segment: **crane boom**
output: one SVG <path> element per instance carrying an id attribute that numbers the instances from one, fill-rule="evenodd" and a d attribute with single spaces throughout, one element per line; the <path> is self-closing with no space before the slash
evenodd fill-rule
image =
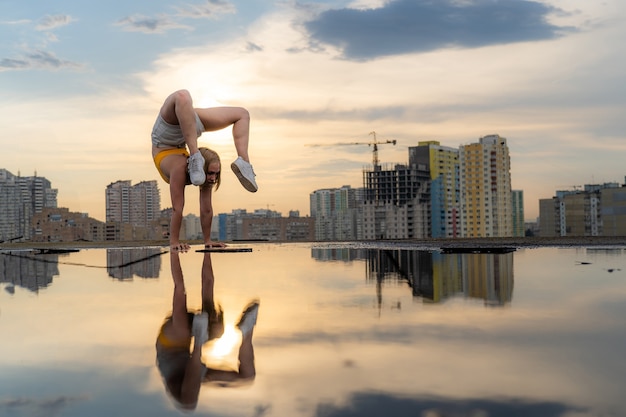
<path id="1" fill-rule="evenodd" d="M 373 147 L 373 160 L 372 158 L 373 167 L 375 168 L 379 166 L 378 149 L 378 145 L 385 144 L 389 144 L 396 145 L 397 141 L 395 140 L 387 140 L 379 141 L 376 136 L 376 132 L 373 131 L 368 134 L 373 136 L 373 140 L 368 142 L 345 142 L 330 144 L 319 144 L 307 145 L 310 146 L 334 146 L 357 145 L 367 145 Z"/>

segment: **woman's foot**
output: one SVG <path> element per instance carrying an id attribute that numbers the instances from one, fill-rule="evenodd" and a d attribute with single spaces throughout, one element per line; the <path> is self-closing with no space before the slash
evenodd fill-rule
<path id="1" fill-rule="evenodd" d="M 251 192 L 256 192 L 258 189 L 255 179 L 255 174 L 251 164 L 240 157 L 239 157 L 231 164 L 231 168 L 239 180 L 243 187 L 247 190 Z"/>
<path id="2" fill-rule="evenodd" d="M 195 185 L 199 186 L 204 184 L 206 180 L 206 174 L 204 170 L 204 165 L 205 161 L 203 157 L 200 152 L 195 152 L 194 154 L 189 156 L 187 163 L 188 163 L 188 170 L 191 182 Z"/>
<path id="3" fill-rule="evenodd" d="M 236 327 L 240 329 L 244 338 L 251 333 L 256 323 L 258 315 L 259 304 L 259 300 L 254 300 L 245 308 L 236 326 Z"/>

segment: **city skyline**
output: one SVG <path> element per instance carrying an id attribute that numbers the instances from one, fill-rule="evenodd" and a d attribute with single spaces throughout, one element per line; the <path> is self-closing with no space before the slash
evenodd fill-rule
<path id="1" fill-rule="evenodd" d="M 0 101 L 3 111 L 3 167 L 15 174 L 44 176 L 59 190 L 58 205 L 104 220 L 104 189 L 115 180 L 158 181 L 163 207 L 170 206 L 166 184 L 160 179 L 150 157 L 149 133 L 157 111 L 166 95 L 177 88 L 189 88 L 198 106 L 233 105 L 248 107 L 252 116 L 250 152 L 260 190 L 254 195 L 243 190 L 228 167 L 235 155 L 229 130 L 203 134 L 199 143 L 212 147 L 222 155 L 223 182 L 214 199 L 215 213 L 266 208 L 284 213 L 294 210 L 309 213 L 309 193 L 320 188 L 362 185 L 362 170 L 372 161 L 371 132 L 375 131 L 381 140 L 396 139 L 397 144 L 379 146 L 380 163 L 407 163 L 407 149 L 429 139 L 455 148 L 494 133 L 506 138 L 511 152 L 512 189 L 523 190 L 526 220 L 537 218 L 540 198 L 550 198 L 556 190 L 594 183 L 623 182 L 625 85 L 624 44 L 626 5 L 616 0 L 599 3 L 571 0 L 490 2 L 482 0 L 429 2 L 417 0 L 332 0 L 312 3 L 220 1 L 152 2 L 148 5 L 119 2 L 91 6 L 75 0 L 66 0 L 44 5 L 12 0 L 1 3 L 0 83 L 3 91 Z M 198 212 L 198 191 L 191 186 L 187 192 L 186 214 Z M 354 142 L 365 143 L 358 146 L 331 146 Z"/>
<path id="2" fill-rule="evenodd" d="M 288 209 L 284 212 L 275 208 L 276 204 L 270 203 L 256 207 L 252 206 L 246 208 L 238 207 L 225 208 L 224 211 L 218 212 L 214 210 L 215 215 L 224 214 L 230 214 L 239 210 L 248 210 L 252 212 L 259 210 L 266 210 L 278 213 L 282 216 L 289 216 L 291 211 L 298 211 L 300 215 L 304 217 L 311 216 L 310 198 L 313 193 L 330 189 L 339 189 L 346 186 L 330 186 L 324 187 L 314 190 L 307 194 L 308 203 L 305 210 L 293 209 Z M 560 193 L 567 191 L 580 191 L 584 190 L 586 186 L 594 185 L 617 184 L 621 186 L 626 186 L 626 175 L 622 179 L 608 180 L 602 183 L 584 184 L 574 184 L 558 189 L 554 189 L 550 195 L 543 197 L 536 202 L 539 206 L 540 200 L 551 199 Z M 160 189 L 160 184 L 155 180 L 147 180 L 142 182 L 151 182 L 156 181 L 161 197 L 160 204 L 162 209 L 168 209 L 172 207 L 167 196 L 163 197 L 163 191 L 168 191 Z M 142 183 L 136 183 L 131 180 L 124 180 L 118 179 L 110 182 L 104 190 L 103 207 L 102 213 L 106 213 L 106 194 L 109 187 L 118 183 L 128 182 L 137 185 Z M 106 214 L 102 219 L 98 218 L 91 213 L 77 210 L 72 207 L 64 206 L 58 204 L 58 207 L 67 209 L 71 212 L 78 213 L 86 213 L 91 217 L 99 221 L 106 222 Z M 538 215 L 532 218 L 525 217 L 524 222 L 529 223 L 539 222 L 539 213 Z M 199 216 L 193 209 L 188 210 L 186 209 L 184 215 L 190 215 Z M 52 184 L 55 192 L 62 193 L 62 189 Z M 356 190 L 362 188 L 362 184 L 355 186 L 346 185 Z M 43 175 L 37 174 L 35 177 L 41 178 L 47 181 L 49 180 Z M 511 192 L 524 193 L 524 190 L 516 190 L 512 188 Z M 523 211 L 527 211 L 526 207 L 522 207 Z M 24 174 L 20 176 L 26 177 Z M 13 174 L 17 177 L 19 175 Z M 32 178 L 34 176 L 27 176 Z"/>

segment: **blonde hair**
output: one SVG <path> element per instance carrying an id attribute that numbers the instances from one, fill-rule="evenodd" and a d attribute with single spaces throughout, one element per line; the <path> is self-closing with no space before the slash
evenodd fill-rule
<path id="1" fill-rule="evenodd" d="M 216 175 L 215 190 L 217 190 L 221 183 L 221 163 L 219 155 L 214 151 L 208 148 L 204 147 L 199 147 L 199 151 L 205 160 L 204 166 L 203 168 L 205 173 L 209 171 L 209 167 L 211 163 L 217 162 L 220 166 L 220 173 Z M 208 186 L 206 183 L 202 187 Z"/>

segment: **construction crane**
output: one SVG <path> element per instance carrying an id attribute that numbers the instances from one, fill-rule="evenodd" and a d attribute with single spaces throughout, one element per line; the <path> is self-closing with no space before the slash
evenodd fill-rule
<path id="1" fill-rule="evenodd" d="M 373 136 L 373 140 L 369 142 L 349 142 L 343 143 L 325 144 L 321 144 L 307 145 L 310 146 L 333 146 L 356 145 L 367 145 L 373 147 L 373 160 L 372 158 L 373 167 L 375 168 L 379 166 L 378 149 L 378 145 L 385 144 L 389 144 L 396 145 L 397 141 L 395 140 L 389 140 L 379 141 L 374 130 L 368 134 Z"/>
<path id="2" fill-rule="evenodd" d="M 369 146 L 373 146 L 373 166 L 376 167 L 379 165 L 378 152 L 378 145 L 381 144 L 389 144 L 396 145 L 397 141 L 395 139 L 393 140 L 387 140 L 379 142 L 376 136 L 376 132 L 372 131 L 369 135 L 373 136 L 373 141 L 366 144 Z"/>

